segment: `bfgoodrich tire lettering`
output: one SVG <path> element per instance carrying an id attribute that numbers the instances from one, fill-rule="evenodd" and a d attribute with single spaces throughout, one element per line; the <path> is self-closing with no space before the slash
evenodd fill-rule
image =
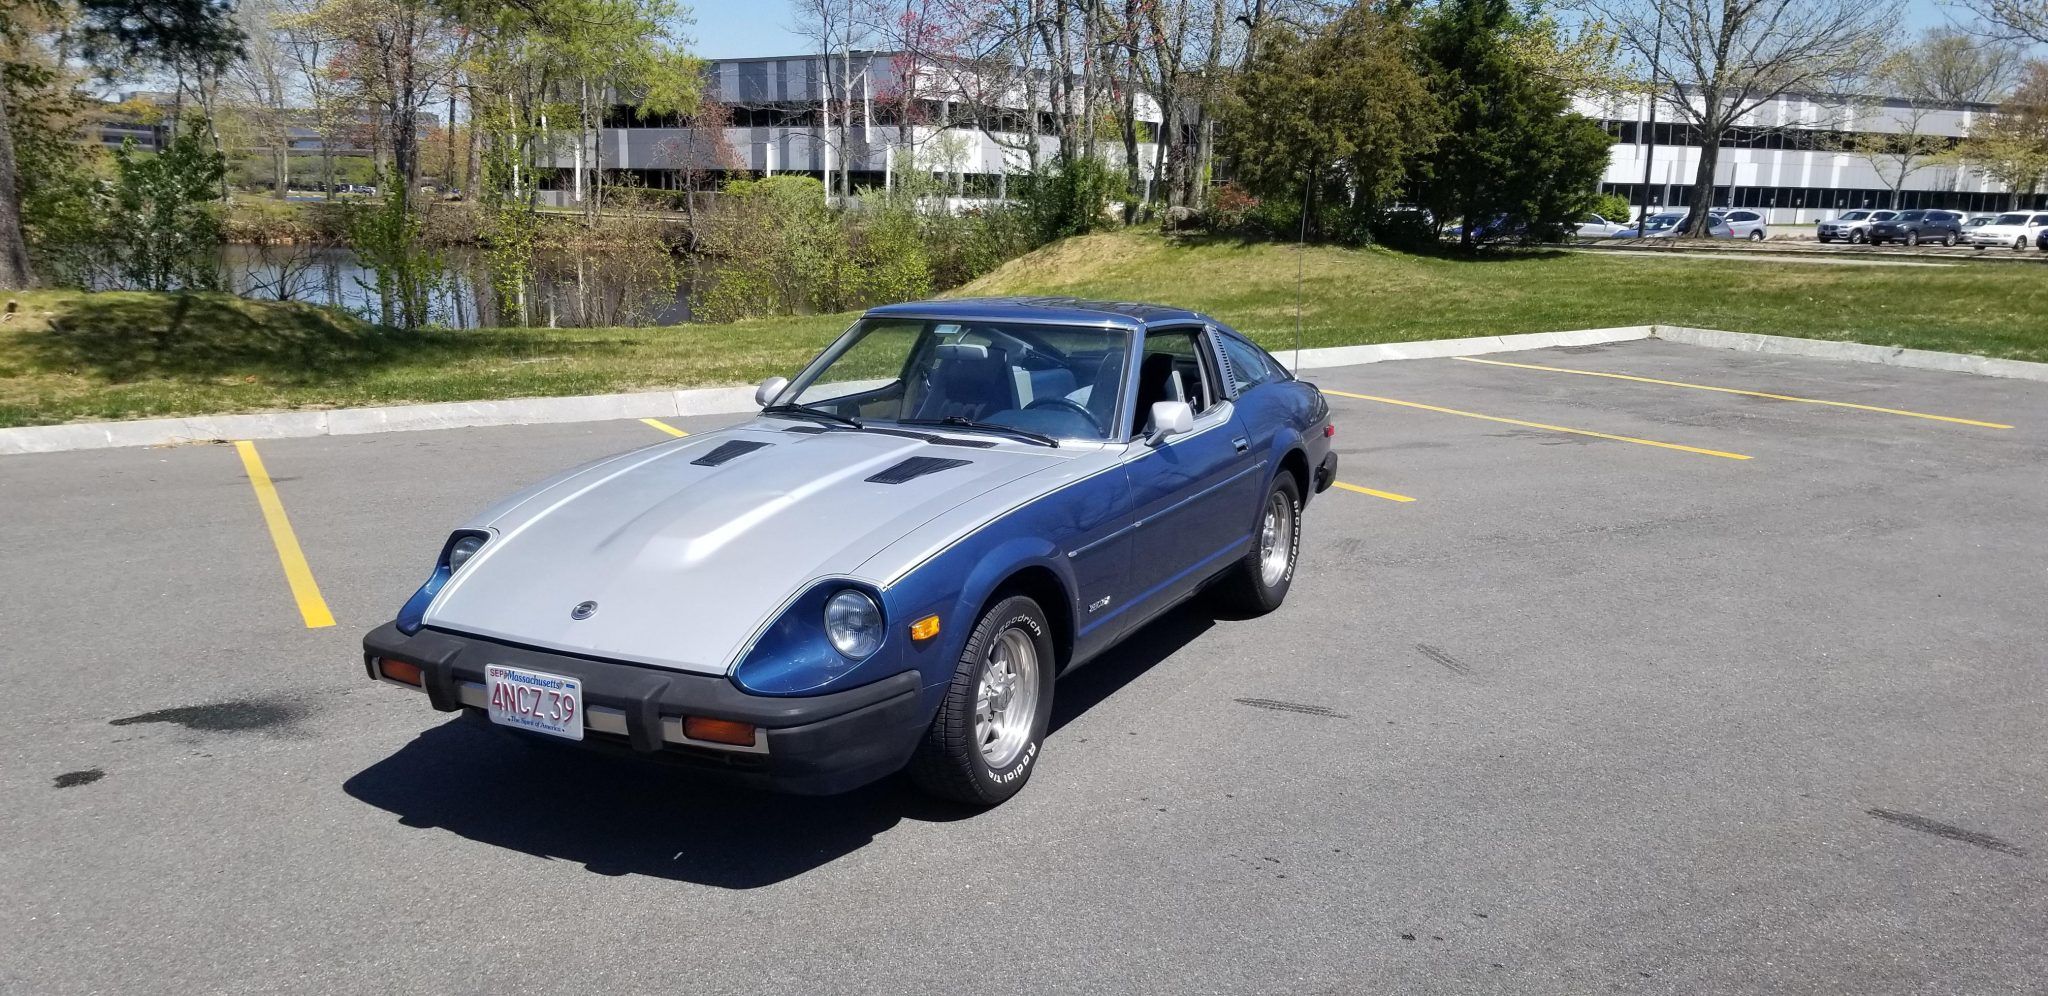
<path id="1" fill-rule="evenodd" d="M 1050 721 L 1055 659 L 1047 618 L 1035 601 L 1022 595 L 1000 599 L 983 614 L 966 644 L 945 697 L 909 764 L 909 775 L 920 788 L 935 796 L 972 805 L 993 806 L 1017 794 L 1030 777 Z"/>

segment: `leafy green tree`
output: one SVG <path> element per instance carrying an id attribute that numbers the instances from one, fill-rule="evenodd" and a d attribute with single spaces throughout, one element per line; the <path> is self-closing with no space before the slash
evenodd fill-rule
<path id="1" fill-rule="evenodd" d="M 219 283 L 215 255 L 221 242 L 220 186 L 225 170 L 224 158 L 204 139 L 200 127 L 180 130 L 165 149 L 157 154 L 140 153 L 129 143 L 114 152 L 116 175 L 105 243 L 112 252 L 120 276 L 131 285 L 145 290 L 211 289 Z"/>
<path id="2" fill-rule="evenodd" d="M 1461 241 L 1466 247 L 1487 236 L 1480 227 L 1502 215 L 1525 226 L 1526 238 L 1557 239 L 1586 208 L 1609 159 L 1610 136 L 1594 121 L 1570 110 L 1570 95 L 1555 77 L 1542 71 L 1527 54 L 1529 34 L 1546 30 L 1508 0 L 1448 0 L 1424 17 L 1421 47 L 1432 89 L 1447 115 L 1447 129 L 1421 171 L 1419 198 L 1438 218 L 1463 217 Z"/>
<path id="3" fill-rule="evenodd" d="M 1404 8 L 1358 5 L 1306 39 L 1280 24 L 1261 29 L 1250 65 L 1224 107 L 1222 149 L 1234 162 L 1238 184 L 1270 205 L 1301 205 L 1305 184 L 1314 183 L 1308 225 L 1311 236 L 1360 238 L 1388 200 L 1409 181 L 1412 164 L 1438 143 L 1442 120 L 1416 63 L 1416 35 Z"/>

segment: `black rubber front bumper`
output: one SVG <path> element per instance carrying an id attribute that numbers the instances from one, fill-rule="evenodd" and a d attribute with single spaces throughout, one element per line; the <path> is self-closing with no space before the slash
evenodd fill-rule
<path id="1" fill-rule="evenodd" d="M 815 696 L 785 697 L 750 695 L 722 676 L 700 675 L 556 653 L 427 629 L 409 637 L 390 622 L 364 636 L 364 665 L 371 679 L 378 681 L 377 658 L 393 658 L 420 667 L 424 691 L 435 709 L 449 712 L 466 709 L 481 718 L 484 711 L 462 701 L 463 683 L 483 684 L 486 664 L 506 665 L 573 677 L 581 682 L 586 716 L 593 706 L 623 712 L 624 729 L 620 733 L 586 729 L 582 742 L 502 728 L 517 735 L 667 761 L 755 787 L 802 794 L 830 794 L 850 790 L 901 769 L 927 725 L 919 707 L 920 682 L 914 670 L 857 688 Z M 765 750 L 739 751 L 664 739 L 665 719 L 692 716 L 750 723 L 762 730 Z"/>

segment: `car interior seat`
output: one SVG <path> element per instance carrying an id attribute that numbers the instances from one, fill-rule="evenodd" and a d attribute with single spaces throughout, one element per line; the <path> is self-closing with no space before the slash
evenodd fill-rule
<path id="1" fill-rule="evenodd" d="M 999 347 L 968 343 L 951 343 L 938 345 L 929 389 L 918 402 L 914 417 L 923 418 L 963 417 L 972 420 L 981 420 L 993 413 L 1018 407 L 1015 382 L 1004 350 Z"/>

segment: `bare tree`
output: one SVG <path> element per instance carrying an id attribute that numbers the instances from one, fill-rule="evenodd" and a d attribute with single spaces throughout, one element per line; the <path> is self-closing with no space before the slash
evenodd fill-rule
<path id="1" fill-rule="evenodd" d="M 2020 45 L 1998 40 L 1988 40 L 1951 26 L 1928 29 L 1907 49 L 1889 58 L 1879 71 L 1879 82 L 1894 95 L 1942 103 L 1995 103 L 2009 93 L 2020 80 L 2026 65 L 2025 51 Z"/>
<path id="2" fill-rule="evenodd" d="M 1883 45 L 1900 12 L 1897 0 L 1582 0 L 1584 8 L 1615 34 L 1624 48 L 1651 66 L 1650 83 L 1693 129 L 1702 143 L 1691 199 L 1690 235 L 1704 236 L 1722 142 L 1765 104 L 1789 93 L 1830 94 L 1852 90 L 1883 54 Z"/>
<path id="3" fill-rule="evenodd" d="M 2028 44 L 2048 44 L 2048 0 L 1959 0 L 1958 5 L 1976 15 L 1980 29 L 1979 33 L 1998 40 Z"/>
<path id="4" fill-rule="evenodd" d="M 855 51 L 871 48 L 874 40 L 872 26 L 862 15 L 861 0 L 794 0 L 795 23 L 790 29 L 814 42 L 818 53 L 816 66 L 821 118 L 815 133 L 824 150 L 823 172 L 828 199 L 833 195 L 833 160 L 836 153 L 839 168 L 838 195 L 844 197 L 851 195 L 851 163 L 855 153 L 852 118 L 861 113 L 865 125 L 864 87 L 868 73 L 866 59 L 859 64 L 860 80 L 856 81 Z"/>
<path id="5" fill-rule="evenodd" d="M 236 22 L 246 36 L 243 58 L 230 66 L 226 82 L 229 102 L 246 116 L 256 145 L 266 151 L 271 159 L 273 195 L 280 200 L 288 197 L 291 172 L 290 155 L 292 127 L 300 112 L 297 106 L 297 79 L 291 50 L 292 40 L 279 18 L 284 12 L 271 0 L 245 0 L 236 7 Z"/>

